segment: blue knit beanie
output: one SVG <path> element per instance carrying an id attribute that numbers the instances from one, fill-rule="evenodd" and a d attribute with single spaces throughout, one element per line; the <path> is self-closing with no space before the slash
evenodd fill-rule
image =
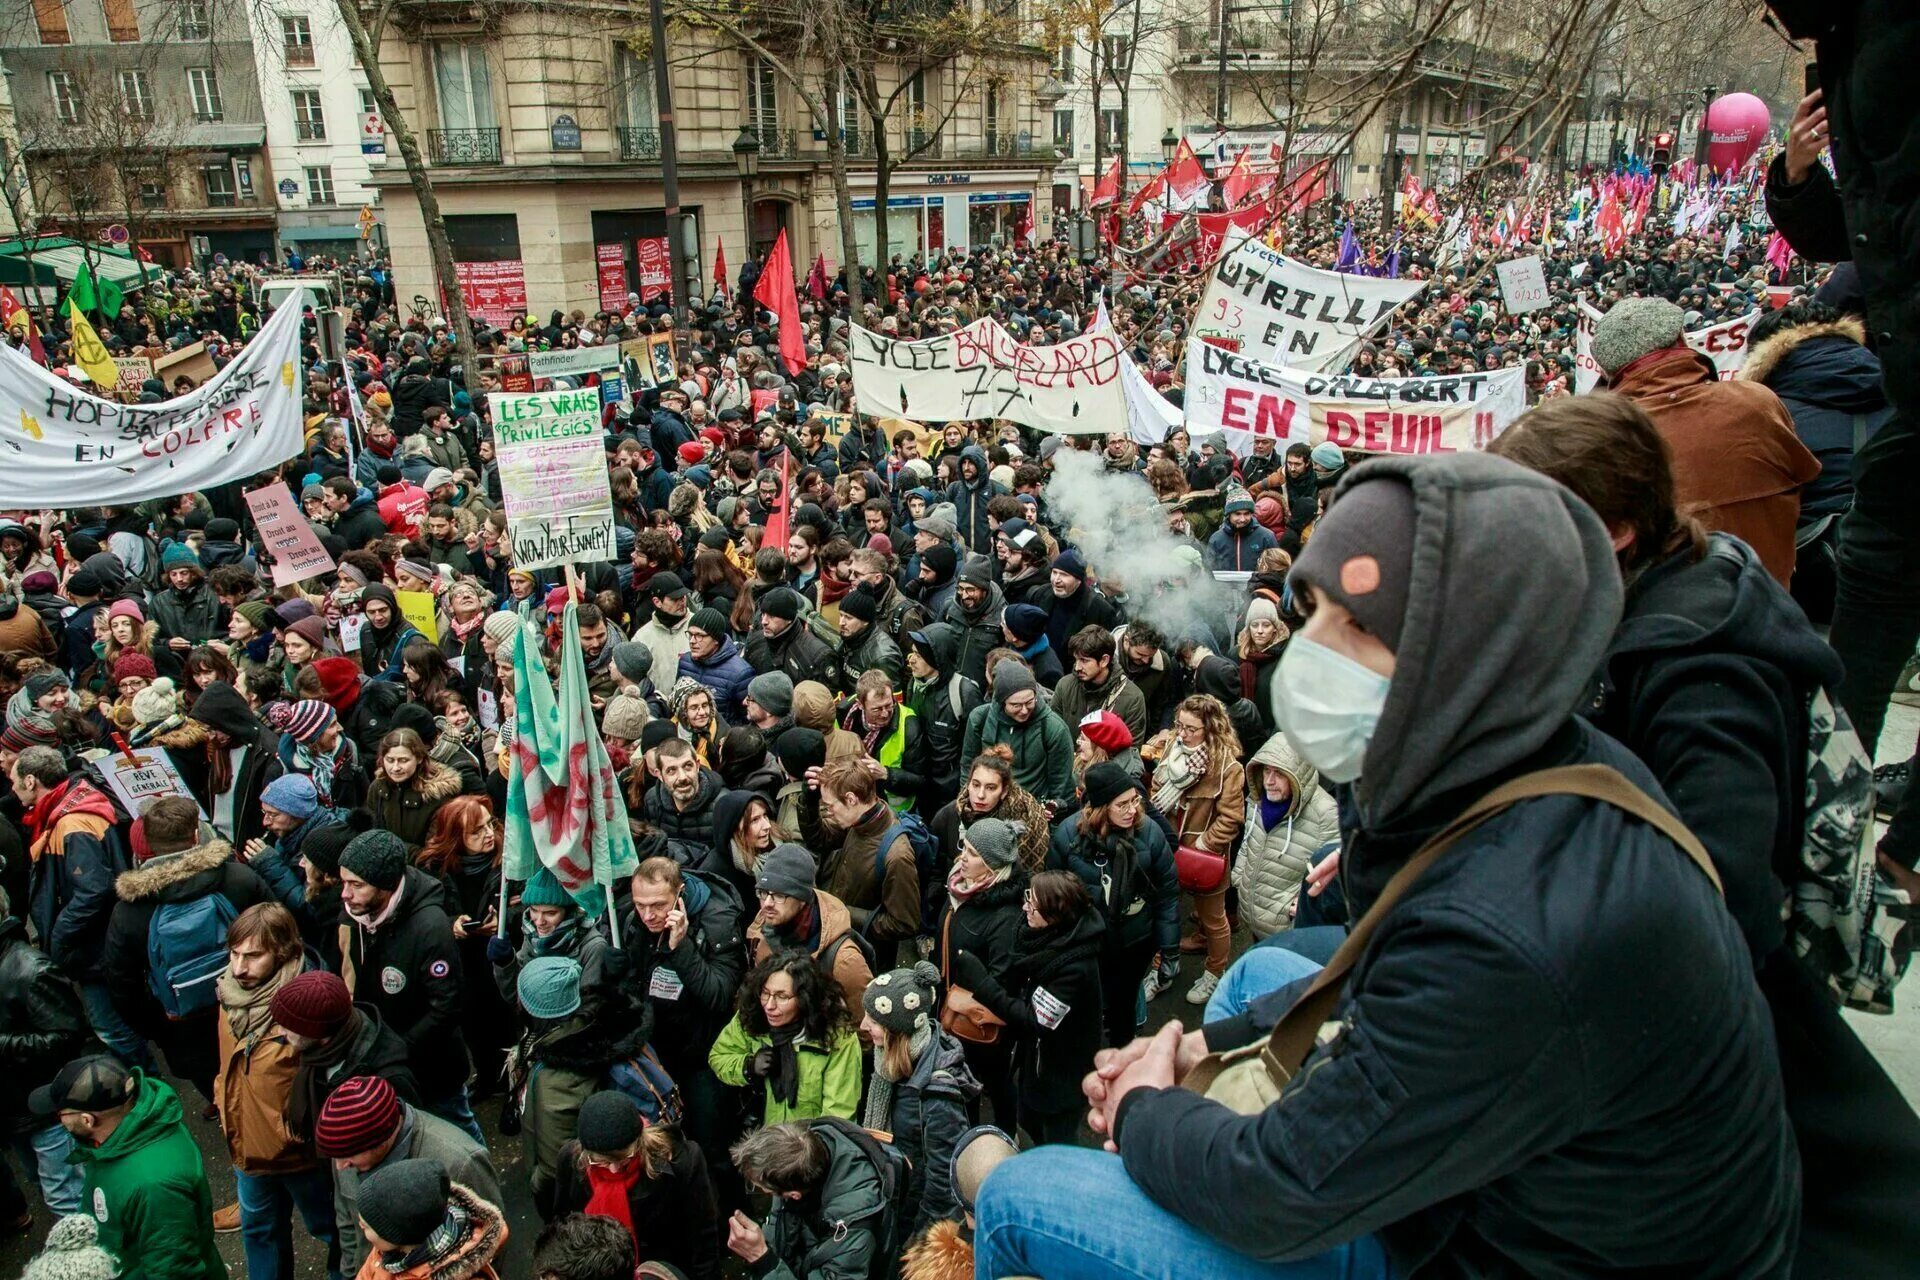
<path id="1" fill-rule="evenodd" d="M 190 568 L 205 573 L 197 554 L 192 547 L 180 542 L 169 543 L 162 555 L 162 571 L 169 571 L 175 568 Z"/>
<path id="2" fill-rule="evenodd" d="M 542 866 L 535 870 L 531 877 L 526 881 L 520 897 L 522 907 L 545 906 L 572 907 L 576 905 L 575 900 L 566 891 L 550 870 Z"/>
<path id="3" fill-rule="evenodd" d="M 314 783 L 308 775 L 296 773 L 286 773 L 275 779 L 263 789 L 261 803 L 302 822 L 312 816 L 318 806 L 318 797 Z"/>
<path id="4" fill-rule="evenodd" d="M 544 956 L 533 959 L 523 967 L 518 978 L 517 989 L 520 1002 L 528 1016 L 549 1021 L 567 1017 L 577 1010 L 581 1003 L 580 987 L 581 967 L 574 958 L 560 956 Z"/>

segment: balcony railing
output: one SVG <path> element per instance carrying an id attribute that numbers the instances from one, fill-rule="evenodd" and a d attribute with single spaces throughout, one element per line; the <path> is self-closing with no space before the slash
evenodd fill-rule
<path id="1" fill-rule="evenodd" d="M 301 141 L 316 141 L 325 140 L 327 135 L 324 121 L 316 119 L 296 119 L 296 140 Z"/>
<path id="2" fill-rule="evenodd" d="M 991 132 L 985 135 L 978 144 L 965 144 L 960 147 L 960 154 L 990 158 L 1007 157 L 1023 157 L 1035 155 L 1039 151 L 1030 132 L 1023 131 L 1017 133 Z"/>
<path id="3" fill-rule="evenodd" d="M 479 129 L 427 130 L 430 163 L 438 165 L 461 166 L 496 165 L 502 163 L 501 130 L 496 127 Z"/>
<path id="4" fill-rule="evenodd" d="M 905 132 L 905 140 L 906 151 L 916 159 L 941 159 L 944 143 L 943 136 L 926 128 L 909 126 Z"/>
<path id="5" fill-rule="evenodd" d="M 797 154 L 797 138 L 795 129 L 762 124 L 749 126 L 760 141 L 761 146 L 760 155 L 762 159 L 782 159 L 791 158 Z"/>
<path id="6" fill-rule="evenodd" d="M 660 155 L 660 130 L 655 127 L 640 127 L 622 126 L 617 129 L 621 159 L 628 161 L 657 160 Z"/>
<path id="7" fill-rule="evenodd" d="M 286 65 L 290 67 L 313 67 L 316 63 L 315 47 L 310 44 L 288 44 L 285 50 Z"/>

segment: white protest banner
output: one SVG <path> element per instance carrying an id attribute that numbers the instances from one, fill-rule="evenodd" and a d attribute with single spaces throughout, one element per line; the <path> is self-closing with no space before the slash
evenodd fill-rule
<path id="1" fill-rule="evenodd" d="M 284 481 L 276 481 L 244 495 L 265 549 L 272 557 L 271 570 L 273 585 L 282 586 L 332 571 L 336 564 L 302 514 Z"/>
<path id="2" fill-rule="evenodd" d="M 492 396 L 495 437 L 515 567 L 530 569 L 609 560 L 614 554 L 612 503 L 601 428 L 601 403 L 597 388 Z"/>
<path id="3" fill-rule="evenodd" d="M 303 291 L 281 306 L 233 362 L 189 394 L 160 404 L 122 404 L 75 389 L 6 344 L 0 344 L 0 508 L 48 508 L 128 504 L 204 490 L 266 471 L 304 451 L 299 320 L 308 296 Z"/>
<path id="4" fill-rule="evenodd" d="M 1142 445 L 1154 445 L 1162 442 L 1182 423 L 1182 412 L 1159 393 L 1133 359 L 1122 357 L 1122 382 L 1127 404 L 1129 431 L 1135 442 Z M 1103 297 L 1098 304 L 1095 318 L 1086 331 L 1089 336 L 1097 334 L 1119 338 L 1113 327 Z"/>
<path id="5" fill-rule="evenodd" d="M 102 755 L 93 763 L 112 793 L 130 815 L 138 818 L 147 802 L 157 798 L 176 796 L 192 799 L 192 795 L 165 750 L 155 747 L 145 747 Z"/>
<path id="6" fill-rule="evenodd" d="M 1737 318 L 1704 328 L 1685 332 L 1682 336 L 1687 345 L 1712 361 L 1719 380 L 1731 380 L 1737 376 L 1746 356 L 1748 331 L 1762 314 L 1757 309 Z M 1586 394 L 1601 381 L 1602 372 L 1592 355 L 1592 335 L 1602 314 L 1583 299 L 1579 306 L 1576 334 L 1574 389 L 1577 394 Z"/>
<path id="7" fill-rule="evenodd" d="M 896 341 L 855 326 L 852 333 L 852 370 L 859 411 L 885 417 L 905 417 L 920 421 L 960 421 L 1003 418 L 1043 431 L 1061 434 L 1101 434 L 1128 420 L 1121 368 L 1128 360 L 1116 335 L 1089 333 L 1053 346 L 1030 347 L 1018 342 L 998 322 L 986 317 L 944 336 L 920 341 Z"/>
<path id="8" fill-rule="evenodd" d="M 1224 430 L 1235 453 L 1246 454 L 1260 435 L 1273 438 L 1281 449 L 1297 441 L 1311 445 L 1328 440 L 1344 450 L 1375 453 L 1414 454 L 1457 452 L 1481 449 L 1525 411 L 1525 373 L 1520 369 L 1424 378 L 1369 378 L 1276 368 L 1194 340 L 1190 341 L 1186 406 L 1189 432 Z"/>
<path id="9" fill-rule="evenodd" d="M 1418 295 L 1425 286 L 1423 281 L 1380 278 L 1320 270 L 1291 259 L 1250 236 L 1225 253 L 1212 268 L 1191 332 L 1218 346 L 1276 366 L 1319 371 L 1344 366 L 1361 340 L 1402 304 Z"/>
<path id="10" fill-rule="evenodd" d="M 1510 314 L 1523 314 L 1542 309 L 1550 305 L 1550 298 L 1541 258 L 1535 255 L 1500 262 L 1495 266 L 1505 308 Z"/>
<path id="11" fill-rule="evenodd" d="M 550 378 L 558 376 L 577 376 L 589 373 L 599 373 L 619 367 L 621 348 L 613 343 L 580 347 L 530 352 L 527 358 L 531 376 L 538 378 Z"/>

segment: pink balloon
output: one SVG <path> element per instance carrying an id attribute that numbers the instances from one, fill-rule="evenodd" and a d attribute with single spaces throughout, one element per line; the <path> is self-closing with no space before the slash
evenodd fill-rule
<path id="1" fill-rule="evenodd" d="M 1709 132 L 1708 163 L 1711 168 L 1722 173 L 1734 172 L 1741 168 L 1767 138 L 1770 124 L 1770 110 L 1762 100 L 1748 93 L 1731 93 L 1715 99 L 1708 108 L 1707 121 Z"/>

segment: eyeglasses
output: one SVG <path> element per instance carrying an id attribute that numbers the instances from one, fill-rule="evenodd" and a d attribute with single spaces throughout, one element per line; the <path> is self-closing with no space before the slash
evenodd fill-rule
<path id="1" fill-rule="evenodd" d="M 791 1004 L 799 999 L 797 992 L 780 993 L 763 989 L 760 995 L 761 1002 L 779 1005 Z"/>

